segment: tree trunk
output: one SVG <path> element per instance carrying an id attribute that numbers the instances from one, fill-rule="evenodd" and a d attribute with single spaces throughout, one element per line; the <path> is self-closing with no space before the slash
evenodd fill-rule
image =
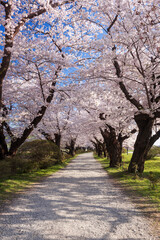
<path id="1" fill-rule="evenodd" d="M 139 173 L 143 173 L 145 160 L 147 153 L 148 152 L 150 147 L 149 148 L 150 141 L 152 134 L 152 129 L 154 121 L 153 117 L 152 119 L 148 114 L 139 113 L 141 114 L 134 115 L 136 116 L 134 118 L 136 122 L 139 129 L 139 130 L 136 141 L 134 145 L 134 151 L 132 156 L 131 161 L 128 168 L 128 172 L 133 173 L 135 173 L 137 170 Z"/>
<path id="2" fill-rule="evenodd" d="M 111 143 L 106 145 L 107 150 L 110 160 L 110 167 L 120 167 L 122 163 L 122 155 L 121 157 L 122 151 L 122 144 L 120 143 L 116 140 L 115 139 L 114 143 L 110 142 Z"/>
<path id="3" fill-rule="evenodd" d="M 61 134 L 54 133 L 56 134 L 54 134 L 55 138 L 55 143 L 59 148 L 60 150 L 61 138 Z"/>
<path id="4" fill-rule="evenodd" d="M 98 140 L 95 136 L 95 139 L 94 137 L 95 141 L 91 140 L 91 141 L 95 147 L 96 153 L 98 156 L 98 157 L 102 157 L 103 150 L 102 145 L 100 141 L 98 141 Z"/>
<path id="5" fill-rule="evenodd" d="M 104 158 L 108 157 L 107 156 L 105 148 L 103 151 Z"/>
<path id="6" fill-rule="evenodd" d="M 71 139 L 68 146 L 68 144 L 66 144 L 66 149 L 70 150 L 69 151 L 69 154 L 72 156 L 76 155 L 75 154 L 75 147 L 76 139 Z"/>
<path id="7" fill-rule="evenodd" d="M 108 125 L 109 129 L 110 130 L 105 129 L 104 132 L 101 128 L 101 133 L 104 139 L 104 141 L 106 145 L 107 152 L 109 156 L 110 160 L 110 167 L 116 167 L 121 166 L 122 160 L 122 155 L 121 157 L 122 151 L 122 138 L 117 137 L 115 131 L 115 129 Z"/>
<path id="8" fill-rule="evenodd" d="M 104 141 L 102 144 L 102 149 L 104 158 L 108 157 L 107 156 L 106 151 L 106 145 Z"/>
<path id="9" fill-rule="evenodd" d="M 13 46 L 13 40 L 11 32 L 7 29 L 7 23 L 6 24 L 5 27 L 5 42 L 3 55 L 2 60 L 0 67 L 0 109 L 1 109 L 3 104 L 2 101 L 2 93 L 3 81 L 5 77 L 8 70 L 11 58 L 11 50 Z M 5 18 L 6 22 L 7 22 L 10 21 L 11 15 L 11 6 L 10 4 L 6 2 L 5 7 Z"/>
<path id="10" fill-rule="evenodd" d="M 97 146 L 98 144 L 97 151 L 98 157 L 102 157 L 102 149 L 100 145 L 98 143 Z"/>
<path id="11" fill-rule="evenodd" d="M 8 149 L 5 138 L 3 128 L 3 124 L 1 124 L 0 129 L 0 160 L 3 160 L 8 153 Z"/>
<path id="12" fill-rule="evenodd" d="M 71 139 L 70 146 L 70 150 L 69 155 L 70 153 L 72 157 L 73 156 L 75 155 L 75 140 Z"/>

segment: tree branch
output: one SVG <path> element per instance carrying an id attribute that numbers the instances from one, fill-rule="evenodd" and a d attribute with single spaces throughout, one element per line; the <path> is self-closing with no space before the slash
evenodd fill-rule
<path id="1" fill-rule="evenodd" d="M 7 3 L 8 2 L 1 1 L 0 0 L 0 4 L 4 6 L 5 8 Z"/>
<path id="2" fill-rule="evenodd" d="M 115 23 L 118 17 L 118 14 L 116 14 L 115 18 L 113 20 L 110 24 L 108 28 L 106 30 L 100 23 L 93 21 L 95 20 L 92 20 L 87 18 L 83 19 L 86 20 L 95 24 L 102 28 L 107 34 L 108 34 Z"/>
<path id="3" fill-rule="evenodd" d="M 160 129 L 158 132 L 151 137 L 149 143 L 149 147 L 151 148 L 156 141 L 160 138 Z"/>
<path id="4" fill-rule="evenodd" d="M 103 143 L 99 140 L 98 139 L 95 135 L 94 138 L 99 145 L 103 146 Z"/>
<path id="5" fill-rule="evenodd" d="M 6 27 L 5 25 L 5 36 L 4 53 L 2 59 L 2 60 L 0 68 L 0 110 L 2 107 L 2 88 L 3 80 L 6 74 L 9 67 L 11 56 L 11 50 L 9 50 L 13 47 L 13 43 L 12 36 L 11 37 L 10 33 Z M 4 7 L 5 5 L 5 20 L 8 21 L 6 20 L 10 19 L 11 15 L 11 7 L 8 3 L 8 5 L 5 4 Z M 1 4 L 5 2 L 3 2 L 1 1 Z"/>
<path id="6" fill-rule="evenodd" d="M 35 66 L 37 70 L 38 74 L 38 79 L 39 77 L 41 91 L 43 100 L 45 103 L 45 97 L 43 89 L 42 81 L 40 72 L 37 64 L 35 62 Z"/>
<path id="7" fill-rule="evenodd" d="M 15 137 L 10 128 L 10 127 L 6 121 L 5 122 L 4 120 L 3 125 L 5 128 L 10 138 L 13 139 Z"/>
<path id="8" fill-rule="evenodd" d="M 127 89 L 122 80 L 119 82 L 119 84 L 120 88 L 124 94 L 127 100 L 128 100 L 139 110 L 143 109 L 143 106 L 138 102 L 140 101 L 138 101 L 130 94 L 129 93 Z M 116 70 L 116 74 L 118 78 L 122 79 L 122 76 L 120 67 L 118 62 L 115 58 L 113 62 L 114 64 L 114 66 Z"/>
<path id="9" fill-rule="evenodd" d="M 117 20 L 118 16 L 118 13 L 113 20 L 110 25 L 107 29 L 107 32 L 110 32 L 110 30 Z"/>
<path id="10" fill-rule="evenodd" d="M 160 118 L 160 107 L 154 114 L 155 118 Z"/>
<path id="11" fill-rule="evenodd" d="M 22 18 L 17 25 L 14 32 L 13 37 L 17 36 L 16 35 L 19 31 L 21 26 L 22 26 L 29 20 L 33 19 L 33 18 L 38 16 L 46 12 L 46 10 L 47 9 L 43 8 L 41 9 L 40 9 L 35 12 L 29 14 L 25 17 Z M 66 0 L 68 1 L 64 1 L 61 3 L 54 3 L 52 4 L 50 0 L 50 3 L 51 7 L 54 8 L 59 7 L 66 4 L 74 2 L 76 0 Z"/>
<path id="12" fill-rule="evenodd" d="M 53 139 L 52 138 L 49 133 L 47 133 L 41 129 L 37 130 L 47 139 L 45 140 L 52 141 L 54 143 L 55 143 Z"/>
<path id="13" fill-rule="evenodd" d="M 138 110 L 142 110 L 143 108 L 143 107 L 136 99 L 131 96 L 133 95 L 130 95 L 125 86 L 123 82 L 121 82 L 123 81 L 119 82 L 119 85 L 127 100 L 129 100 Z"/>
<path id="14" fill-rule="evenodd" d="M 130 131 L 127 135 L 123 136 L 120 134 L 119 133 L 118 139 L 123 142 L 123 141 L 127 139 L 133 134 L 137 132 L 137 131 L 138 130 L 134 129 Z"/>
<path id="15" fill-rule="evenodd" d="M 158 103 L 160 100 L 160 96 L 159 96 L 155 98 L 155 102 Z"/>

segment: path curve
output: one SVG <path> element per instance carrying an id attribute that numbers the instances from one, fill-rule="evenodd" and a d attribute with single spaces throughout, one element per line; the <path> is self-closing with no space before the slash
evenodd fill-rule
<path id="1" fill-rule="evenodd" d="M 145 220 L 134 206 L 124 194 L 117 188 L 113 186 L 107 174 L 102 168 L 99 162 L 93 159 L 92 153 L 86 153 L 79 156 L 74 160 L 64 169 L 49 177 L 44 181 L 36 185 L 31 189 L 13 201 L 11 205 L 6 208 L 0 216 L 0 240 L 66 240 L 110 240 L 115 239 L 122 240 L 156 240 L 160 238 L 152 236 L 150 229 L 150 224 Z"/>

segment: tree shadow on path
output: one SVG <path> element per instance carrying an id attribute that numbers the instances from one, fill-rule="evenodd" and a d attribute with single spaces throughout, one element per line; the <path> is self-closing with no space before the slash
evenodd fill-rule
<path id="1" fill-rule="evenodd" d="M 84 240 L 110 240 L 114 239 L 129 240 L 157 239 L 155 238 L 145 238 L 151 236 L 147 233 L 148 227 L 142 218 L 140 213 L 129 202 L 127 197 L 120 192 L 118 188 L 114 188 L 108 177 L 99 164 L 93 159 L 91 154 L 85 154 L 80 156 L 75 160 L 65 169 L 53 175 L 42 182 L 35 185 L 34 188 L 28 191 L 17 199 L 15 199 L 11 205 L 5 208 L 3 212 L 0 216 L 0 240 L 61 240 L 65 239 Z"/>

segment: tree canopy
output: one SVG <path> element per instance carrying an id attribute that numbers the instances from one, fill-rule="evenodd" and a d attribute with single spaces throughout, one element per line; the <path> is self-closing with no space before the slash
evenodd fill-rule
<path id="1" fill-rule="evenodd" d="M 133 140 L 132 135 L 136 132 L 136 139 L 134 145 L 134 151 L 129 168 L 129 172 L 134 172 L 137 165 L 139 172 L 143 172 L 145 159 L 150 148 L 159 137 L 160 133 L 159 127 L 160 109 L 160 28 L 160 6 L 158 0 L 135 0 L 112 1 L 96 0 L 87 1 L 83 0 L 44 1 L 40 0 L 23 1 L 13 0 L 4 1 L 0 0 L 0 7 L 0 101 L 0 159 L 8 155 L 14 155 L 17 150 L 31 134 L 37 137 L 47 138 L 61 146 L 67 146 L 83 144 L 87 145 L 95 143 L 105 147 L 108 152 L 111 145 L 117 146 L 117 155 L 112 157 L 121 164 L 122 145 L 124 141 L 129 145 Z"/>

